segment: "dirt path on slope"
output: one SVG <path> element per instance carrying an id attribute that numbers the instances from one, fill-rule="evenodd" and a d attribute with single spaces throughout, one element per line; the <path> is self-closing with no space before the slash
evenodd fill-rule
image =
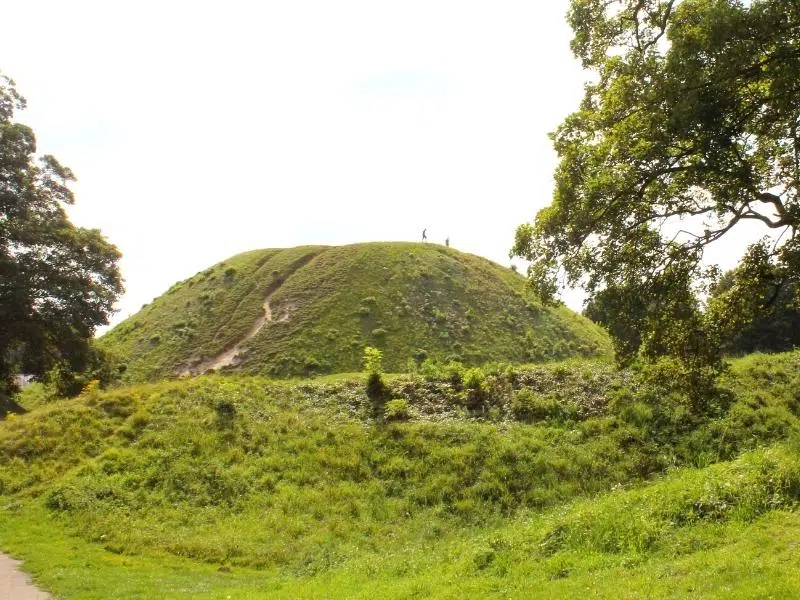
<path id="1" fill-rule="evenodd" d="M 181 372 L 182 376 L 205 373 L 210 370 L 217 370 L 233 364 L 243 345 L 255 337 L 267 323 L 272 321 L 272 313 L 270 305 L 270 300 L 274 292 L 267 296 L 262 306 L 263 313 L 245 333 L 244 335 L 234 346 L 215 357 L 206 360 L 193 367 L 186 369 Z"/>
<path id="2" fill-rule="evenodd" d="M 255 337 L 266 324 L 273 322 L 287 322 L 290 318 L 292 313 L 297 307 L 293 304 L 287 304 L 281 307 L 280 313 L 274 320 L 270 302 L 271 298 L 285 285 L 287 280 L 319 255 L 320 251 L 303 256 L 292 264 L 286 274 L 268 287 L 267 294 L 262 305 L 263 314 L 253 324 L 236 344 L 215 357 L 209 358 L 196 363 L 194 358 L 186 362 L 184 367 L 174 373 L 180 377 L 184 377 L 202 374 L 208 371 L 220 369 L 235 364 L 238 355 L 244 345 Z"/>
<path id="3" fill-rule="evenodd" d="M 0 600 L 51 600 L 51 596 L 35 587 L 30 581 L 30 577 L 19 569 L 21 562 L 12 559 L 8 556 L 4 554 L 0 554 Z"/>

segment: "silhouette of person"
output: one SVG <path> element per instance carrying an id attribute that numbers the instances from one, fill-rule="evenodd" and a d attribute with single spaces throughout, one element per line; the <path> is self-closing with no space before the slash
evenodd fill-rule
<path id="1" fill-rule="evenodd" d="M 427 232 L 427 228 L 424 228 L 422 234 L 422 240 L 423 242 L 427 241 L 427 237 L 426 232 Z"/>
<path id="2" fill-rule="evenodd" d="M 450 246 L 450 239 L 448 236 L 445 241 L 446 248 Z"/>

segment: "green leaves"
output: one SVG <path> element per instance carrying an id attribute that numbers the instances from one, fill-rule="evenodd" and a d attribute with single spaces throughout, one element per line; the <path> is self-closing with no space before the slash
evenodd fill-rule
<path id="1" fill-rule="evenodd" d="M 13 121 L 14 111 L 25 106 L 9 78 L 0 79 L 0 381 L 18 372 L 41 375 L 57 365 L 75 370 L 87 368 L 92 357 L 88 343 L 97 326 L 106 324 L 122 285 L 118 264 L 121 253 L 97 231 L 75 227 L 68 219 L 64 206 L 73 203 L 73 195 L 67 184 L 75 179 L 73 173 L 48 154 L 35 161 L 36 143 L 32 129 Z"/>
<path id="2" fill-rule="evenodd" d="M 800 76 L 800 6 L 775 0 L 758 0 L 745 4 L 736 0 L 624 0 L 615 4 L 597 0 L 573 0 L 568 18 L 575 34 L 571 48 L 593 74 L 580 107 L 551 136 L 559 157 L 552 205 L 539 212 L 534 222 L 518 228 L 513 253 L 530 261 L 529 275 L 536 290 L 551 299 L 562 286 L 581 284 L 590 293 L 590 307 L 617 337 L 617 353 L 625 360 L 639 353 L 649 356 L 702 354 L 710 362 L 716 361 L 717 326 L 708 320 L 696 291 L 709 280 L 701 266 L 705 248 L 726 236 L 746 220 L 760 222 L 772 237 L 766 261 L 778 270 L 782 284 L 798 277 L 786 266 L 800 263 L 797 230 L 800 219 L 800 106 L 796 101 Z"/>

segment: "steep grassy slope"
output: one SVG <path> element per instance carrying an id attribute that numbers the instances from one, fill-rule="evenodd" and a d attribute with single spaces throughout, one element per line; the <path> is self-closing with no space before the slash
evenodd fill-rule
<path id="1" fill-rule="evenodd" d="M 483 405 L 465 404 L 465 392 L 449 382 L 402 376 L 391 379 L 392 395 L 408 403 L 408 421 L 390 421 L 364 396 L 362 379 L 340 378 L 299 383 L 278 383 L 256 377 L 209 377 L 88 394 L 0 422 L 0 549 L 21 551 L 44 581 L 66 598 L 207 597 L 258 598 L 281 597 L 572 597 L 590 587 L 600 597 L 685 597 L 688 591 L 703 590 L 701 597 L 791 597 L 800 591 L 798 559 L 790 549 L 800 541 L 800 521 L 794 511 L 800 497 L 800 353 L 739 360 L 724 383 L 730 394 L 717 415 L 686 428 L 678 406 L 674 428 L 655 413 L 661 409 L 628 402 L 628 377 L 601 363 L 555 364 L 487 374 Z"/>
<path id="2" fill-rule="evenodd" d="M 491 361 L 527 362 L 556 358 L 608 355 L 610 346 L 603 331 L 566 308 L 543 307 L 526 288 L 523 277 L 484 259 L 435 245 L 407 243 L 374 243 L 337 247 L 302 247 L 283 250 L 259 250 L 238 255 L 172 287 L 168 292 L 105 335 L 101 344 L 128 360 L 128 381 L 146 381 L 185 372 L 202 372 L 218 356 L 253 333 L 253 325 L 264 319 L 265 299 L 269 317 L 254 337 L 234 350 L 240 354 L 230 369 L 246 373 L 284 376 L 359 371 L 364 346 L 373 345 L 383 348 L 385 366 L 392 371 L 406 370 L 407 361 L 426 357 L 475 364 Z"/>

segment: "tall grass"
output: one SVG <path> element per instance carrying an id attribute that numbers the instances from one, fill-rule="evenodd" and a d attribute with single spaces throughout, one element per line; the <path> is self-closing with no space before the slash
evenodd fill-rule
<path id="1" fill-rule="evenodd" d="M 288 585 L 284 592 L 293 596 L 374 597 L 486 595 L 499 585 L 541 596 L 591 583 L 593 574 L 622 569 L 616 576 L 641 586 L 641 578 L 703 551 L 715 560 L 732 559 L 724 549 L 745 528 L 794 511 L 800 496 L 800 464 L 797 391 L 800 387 L 800 353 L 768 357 L 756 356 L 735 362 L 722 385 L 720 411 L 703 419 L 686 412 L 681 398 L 647 386 L 603 363 L 574 363 L 518 368 L 499 365 L 470 373 L 451 365 L 434 373 L 385 377 L 392 403 L 404 403 L 403 419 L 375 412 L 362 375 L 315 381 L 277 382 L 257 377 L 207 377 L 103 391 L 90 390 L 74 400 L 52 402 L 0 422 L 0 547 L 31 552 L 39 574 L 47 572 L 23 534 L 49 522 L 52 552 L 71 544 L 96 561 L 129 561 L 171 580 L 149 557 L 175 562 L 208 578 L 210 588 L 237 594 L 235 582 L 210 575 L 204 566 L 262 570 Z M 56 589 L 76 589 L 80 566 L 62 556 L 75 581 L 46 580 Z M 114 578 L 95 581 L 96 597 L 109 597 Z M 154 589 L 143 571 L 133 577 L 138 591 Z M 782 589 L 795 590 L 786 578 L 776 577 Z M 625 592 L 604 583 L 606 596 Z M 247 570 L 251 588 L 261 576 Z M 271 597 L 267 592 L 242 597 Z"/>

